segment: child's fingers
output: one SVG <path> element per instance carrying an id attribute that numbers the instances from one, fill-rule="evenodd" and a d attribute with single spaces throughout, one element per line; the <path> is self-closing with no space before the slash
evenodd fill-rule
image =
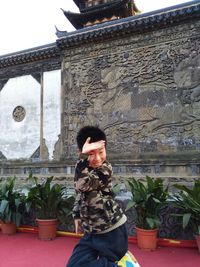
<path id="1" fill-rule="evenodd" d="M 89 153 L 94 150 L 104 148 L 105 146 L 105 140 L 96 141 L 96 142 L 89 143 L 91 139 L 89 136 L 86 140 L 84 145 L 82 149 L 82 153 L 86 153 L 85 154 Z"/>
<path id="2" fill-rule="evenodd" d="M 92 143 L 93 149 L 97 149 L 105 147 L 105 142 L 106 141 L 103 140 L 99 141 Z"/>
<path id="3" fill-rule="evenodd" d="M 102 140 L 100 142 L 99 140 L 99 145 L 104 146 L 105 146 L 105 142 L 106 141 Z"/>
<path id="4" fill-rule="evenodd" d="M 91 137 L 88 137 L 85 142 L 87 144 L 89 144 L 91 139 Z"/>

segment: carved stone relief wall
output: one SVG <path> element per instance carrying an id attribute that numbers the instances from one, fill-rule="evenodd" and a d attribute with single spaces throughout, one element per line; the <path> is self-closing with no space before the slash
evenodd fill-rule
<path id="1" fill-rule="evenodd" d="M 199 132 L 200 120 L 200 23 L 181 25 L 140 35 L 128 36 L 123 39 L 114 40 L 109 42 L 93 43 L 65 52 L 63 75 L 64 107 L 62 133 L 65 157 L 73 158 L 76 154 L 75 137 L 78 129 L 82 126 L 88 124 L 97 124 L 105 130 L 108 137 L 108 150 L 111 158 L 132 160 L 136 158 L 141 158 L 145 155 L 159 157 L 159 154 L 181 154 L 200 151 L 200 136 Z"/>

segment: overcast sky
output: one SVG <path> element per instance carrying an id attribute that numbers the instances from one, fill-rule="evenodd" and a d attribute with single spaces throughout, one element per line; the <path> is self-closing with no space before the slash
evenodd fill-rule
<path id="1" fill-rule="evenodd" d="M 1 36 L 0 39 L 0 55 L 2 55 L 50 43 L 55 42 L 57 38 L 55 34 L 55 24 L 59 30 L 73 31 L 74 29 L 72 25 L 67 20 L 60 8 L 78 13 L 78 9 L 72 0 L 4 0 L 0 0 L 0 32 Z M 143 13 L 161 8 L 178 4 L 190 1 L 188 0 L 135 0 L 136 5 Z"/>

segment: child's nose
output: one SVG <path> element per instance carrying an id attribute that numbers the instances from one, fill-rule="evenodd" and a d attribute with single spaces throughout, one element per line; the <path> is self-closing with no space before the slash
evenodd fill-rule
<path id="1" fill-rule="evenodd" d="M 97 161 L 101 160 L 101 158 L 99 154 L 96 154 L 95 157 L 96 162 Z"/>

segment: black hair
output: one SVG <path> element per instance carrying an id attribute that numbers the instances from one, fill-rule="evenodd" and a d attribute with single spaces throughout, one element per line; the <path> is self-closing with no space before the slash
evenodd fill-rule
<path id="1" fill-rule="evenodd" d="M 97 126 L 84 126 L 84 127 L 80 129 L 77 135 L 76 139 L 78 147 L 79 150 L 82 151 L 82 148 L 85 143 L 85 142 L 88 137 L 92 138 L 90 140 L 90 143 L 98 141 L 103 140 L 107 143 L 106 136 L 103 130 L 102 130 Z"/>

